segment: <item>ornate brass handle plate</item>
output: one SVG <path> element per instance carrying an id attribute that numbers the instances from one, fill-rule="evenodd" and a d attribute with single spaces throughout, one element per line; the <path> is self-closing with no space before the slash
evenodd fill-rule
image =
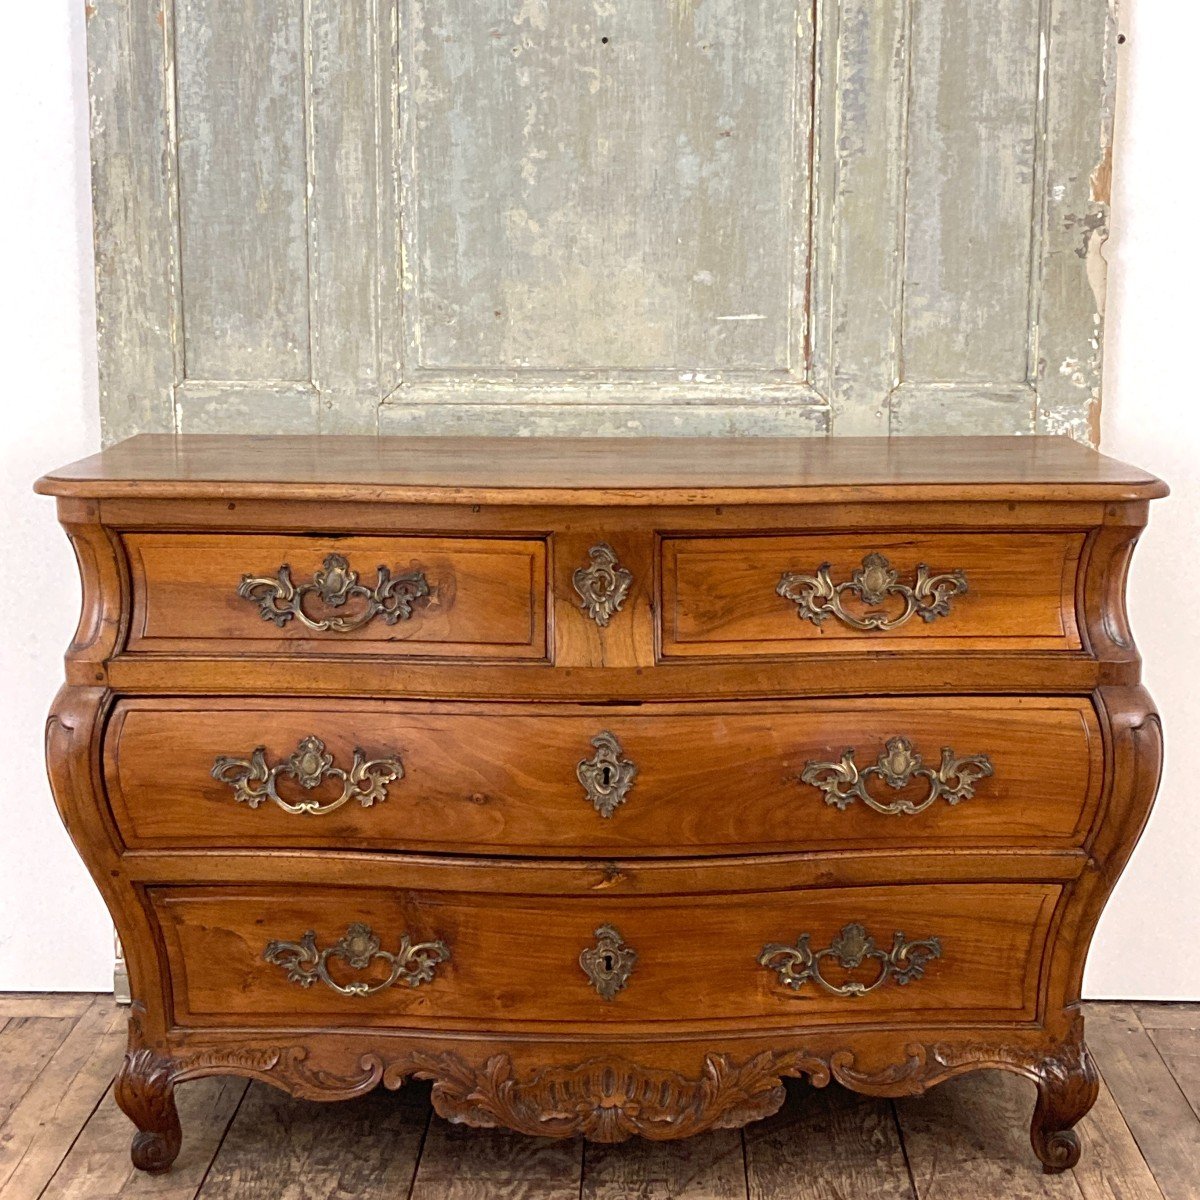
<path id="1" fill-rule="evenodd" d="M 364 751 L 356 747 L 349 771 L 333 765 L 333 756 L 327 753 L 324 742 L 314 735 L 300 740 L 296 751 L 283 762 L 268 767 L 264 746 L 256 747 L 247 759 L 217 756 L 211 771 L 213 778 L 232 787 L 236 800 L 254 809 L 268 799 L 290 814 L 324 815 L 335 811 L 352 799 L 357 799 L 364 808 L 386 799 L 388 784 L 403 778 L 404 770 L 399 756 L 368 760 Z M 342 782 L 341 796 L 328 801 L 317 799 L 286 800 L 277 791 L 277 780 L 289 777 L 309 792 L 331 778 Z"/>
<path id="2" fill-rule="evenodd" d="M 576 570 L 573 576 L 573 584 L 581 599 L 580 606 L 599 627 L 606 627 L 614 613 L 619 611 L 626 598 L 633 579 L 632 573 L 620 565 L 615 552 L 609 544 L 601 542 L 589 549 L 590 565 Z"/>
<path id="3" fill-rule="evenodd" d="M 308 989 L 318 980 L 341 995 L 358 997 L 372 995 L 397 984 L 404 984 L 412 988 L 433 980 L 437 965 L 450 959 L 449 947 L 442 940 L 413 944 L 407 933 L 403 934 L 398 951 L 394 954 L 381 950 L 381 939 L 366 924 L 354 923 L 349 926 L 345 935 L 330 947 L 318 951 L 314 931 L 307 931 L 299 942 L 272 941 L 266 946 L 263 957 L 266 962 L 286 968 L 288 981 Z M 365 970 L 377 961 L 390 966 L 388 978 L 373 984 L 361 980 L 339 985 L 331 976 L 327 967 L 330 960 L 342 960 L 353 970 Z"/>
<path id="4" fill-rule="evenodd" d="M 858 799 L 877 812 L 893 815 L 919 814 L 942 798 L 952 806 L 975 795 L 975 783 L 993 775 L 994 769 L 988 757 L 982 754 L 959 758 L 951 748 L 942 748 L 940 765 L 935 769 L 925 765 L 909 740 L 903 737 L 889 738 L 874 765 L 860 771 L 855 762 L 854 748 L 845 749 L 839 762 L 808 761 L 800 777 L 801 781 L 824 792 L 827 803 L 843 811 Z M 873 796 L 868 787 L 870 780 L 876 777 L 898 792 L 918 777 L 928 781 L 929 793 L 919 802 L 900 797 L 886 803 Z"/>
<path id="5" fill-rule="evenodd" d="M 576 773 L 588 799 L 603 818 L 610 818 L 620 804 L 624 803 L 637 775 L 637 766 L 632 762 L 622 757 L 622 748 L 614 734 L 604 730 L 590 741 L 596 752 L 591 759 L 582 760 L 577 765 Z"/>
<path id="6" fill-rule="evenodd" d="M 579 957 L 579 963 L 597 993 L 606 1001 L 611 1001 L 626 985 L 637 961 L 637 953 L 623 941 L 622 935 L 612 926 L 605 924 L 595 930 L 596 945 L 583 949 Z"/>
<path id="7" fill-rule="evenodd" d="M 319 632 L 347 633 L 359 629 L 378 616 L 389 626 L 411 618 L 415 601 L 430 595 L 430 587 L 423 573 L 417 570 L 394 577 L 387 566 L 378 565 L 376 582 L 372 588 L 360 583 L 357 572 L 351 570 L 347 559 L 339 554 L 330 554 L 309 583 L 294 584 L 289 564 L 283 564 L 274 577 L 243 576 L 237 590 L 237 595 L 259 605 L 262 619 L 271 621 L 281 628 L 294 618 L 310 629 Z M 363 601 L 365 606 L 352 615 L 312 616 L 305 610 L 306 603 L 312 597 L 327 609 L 340 609 L 350 600 Z"/>
<path id="8" fill-rule="evenodd" d="M 758 958 L 759 964 L 777 973 L 780 982 L 795 992 L 810 980 L 833 994 L 848 997 L 859 997 L 874 991 L 889 980 L 905 985 L 922 977 L 928 962 L 941 957 L 941 942 L 934 937 L 908 942 L 902 932 L 895 931 L 891 948 L 885 951 L 879 948 L 861 924 L 853 923 L 844 926 L 828 948 L 814 951 L 810 946 L 811 934 L 801 934 L 795 946 L 773 943 L 765 946 Z M 867 982 L 851 979 L 841 984 L 833 984 L 822 975 L 822 963 L 832 959 L 845 971 L 856 970 L 869 960 L 880 964 L 874 980 Z"/>
<path id="9" fill-rule="evenodd" d="M 820 626 L 827 617 L 833 616 L 851 628 L 862 631 L 891 631 L 903 625 L 916 614 L 928 623 L 950 612 L 950 599 L 968 592 L 966 575 L 961 569 L 934 575 L 925 564 L 918 564 L 913 585 L 899 583 L 899 575 L 884 555 L 872 553 L 863 558 L 861 567 L 853 573 L 849 582 L 834 583 L 830 574 L 831 564 L 823 563 L 813 575 L 785 572 L 775 590 L 779 596 L 796 604 L 799 617 Z M 860 613 L 848 611 L 842 603 L 845 594 L 854 596 L 871 610 Z M 879 609 L 890 600 L 899 600 L 904 607 L 899 612 Z"/>

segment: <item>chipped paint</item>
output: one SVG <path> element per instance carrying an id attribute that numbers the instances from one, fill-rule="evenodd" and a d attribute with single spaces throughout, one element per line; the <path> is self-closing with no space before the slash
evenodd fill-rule
<path id="1" fill-rule="evenodd" d="M 677 0 L 652 6 L 601 0 L 212 0 L 110 1 L 87 5 L 102 403 L 106 441 L 143 429 L 359 430 L 776 433 L 1052 432 L 1095 440 L 1103 353 L 1115 28 L 1111 4 L 1083 0 Z"/>

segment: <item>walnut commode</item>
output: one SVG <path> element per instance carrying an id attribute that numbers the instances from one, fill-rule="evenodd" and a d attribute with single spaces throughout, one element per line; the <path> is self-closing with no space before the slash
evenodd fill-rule
<path id="1" fill-rule="evenodd" d="M 1147 817 L 1158 781 L 1162 736 L 1125 618 L 1124 588 L 1131 552 L 1161 482 L 1064 439 L 569 440 L 139 437 L 41 479 L 75 547 L 84 583 L 83 614 L 47 731 L 48 764 L 59 811 L 111 910 L 126 951 L 135 1005 L 116 1099 L 135 1124 L 134 1163 L 164 1171 L 181 1147 L 174 1086 L 202 1075 L 238 1074 L 321 1100 L 431 1078 L 436 1111 L 455 1122 L 555 1136 L 674 1138 L 762 1118 L 779 1108 L 787 1075 L 883 1096 L 910 1095 L 967 1070 L 1004 1067 L 1037 1083 L 1032 1146 L 1049 1171 L 1077 1162 L 1076 1124 L 1097 1096 L 1079 1008 L 1081 974 L 1094 926 Z"/>

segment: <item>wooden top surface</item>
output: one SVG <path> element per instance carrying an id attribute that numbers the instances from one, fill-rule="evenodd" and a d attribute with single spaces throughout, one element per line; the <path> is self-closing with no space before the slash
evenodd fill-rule
<path id="1" fill-rule="evenodd" d="M 394 502 L 645 504 L 821 502 L 846 498 L 851 488 L 857 500 L 1141 500 L 1167 495 L 1167 487 L 1153 475 L 1103 456 L 1065 437 L 800 438 L 604 438 L 594 439 L 447 437 L 141 435 L 43 476 L 35 486 L 38 493 L 77 497 L 371 500 Z"/>

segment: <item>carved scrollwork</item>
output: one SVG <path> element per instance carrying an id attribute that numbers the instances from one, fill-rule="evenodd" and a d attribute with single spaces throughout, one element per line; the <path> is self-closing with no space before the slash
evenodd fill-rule
<path id="1" fill-rule="evenodd" d="M 823 563 L 813 575 L 785 572 L 775 590 L 779 596 L 796 604 L 799 617 L 819 626 L 831 615 L 851 628 L 862 631 L 889 631 L 900 627 L 916 614 L 927 623 L 949 614 L 951 598 L 968 592 L 967 578 L 961 569 L 934 575 L 925 564 L 918 564 L 913 585 L 903 584 L 887 558 L 879 553 L 869 553 L 848 582 L 834 583 L 830 574 L 831 564 Z M 842 603 L 848 593 L 873 611 L 851 612 Z M 878 607 L 894 599 L 904 605 L 900 612 L 883 610 Z"/>
<path id="2" fill-rule="evenodd" d="M 856 764 L 854 748 L 845 749 L 839 762 L 808 761 L 800 777 L 802 782 L 823 791 L 827 803 L 843 811 L 858 799 L 877 812 L 893 815 L 919 814 L 942 798 L 952 806 L 974 796 L 976 783 L 993 775 L 994 769 L 986 754 L 958 757 L 951 748 L 942 748 L 940 765 L 936 769 L 927 766 L 906 737 L 889 738 L 875 764 L 860 771 Z M 928 794 L 918 802 L 901 797 L 888 802 L 880 801 L 869 792 L 869 781 L 876 776 L 894 790 L 900 790 L 919 777 L 929 784 Z"/>
<path id="3" fill-rule="evenodd" d="M 1031 1129 L 1034 1148 L 1049 1171 L 1074 1166 L 1080 1146 L 1072 1128 L 1096 1099 L 1097 1077 L 1077 1028 L 1065 1043 L 1041 1047 L 1008 1042 L 910 1043 L 896 1049 L 904 1058 L 875 1058 L 862 1068 L 850 1049 L 764 1051 L 742 1061 L 727 1054 L 707 1054 L 695 1076 L 609 1056 L 522 1071 L 506 1053 L 475 1063 L 455 1052 L 407 1049 L 393 1055 L 340 1046 L 334 1055 L 304 1046 L 215 1046 L 166 1058 L 153 1051 L 131 1052 L 118 1084 L 118 1101 L 149 1136 L 134 1142 L 149 1169 L 161 1169 L 178 1148 L 172 1088 L 177 1080 L 210 1074 L 233 1073 L 258 1078 L 311 1100 L 359 1096 L 380 1083 L 393 1090 L 412 1077 L 433 1080 L 432 1101 L 437 1113 L 450 1121 L 481 1128 L 509 1128 L 531 1136 L 573 1137 L 612 1143 L 637 1135 L 653 1140 L 679 1139 L 712 1129 L 739 1127 L 777 1112 L 784 1100 L 783 1078 L 805 1075 L 815 1088 L 834 1080 L 867 1095 L 883 1096 L 913 1095 L 955 1076 L 982 1069 L 1005 1069 L 1035 1080 L 1040 1094 Z"/>
<path id="4" fill-rule="evenodd" d="M 259 604 L 261 618 L 282 627 L 294 618 L 313 631 L 341 633 L 353 632 L 379 616 L 388 626 L 412 618 L 414 602 L 431 595 L 425 574 L 418 570 L 395 576 L 385 565 L 378 565 L 376 583 L 371 587 L 362 584 L 344 556 L 334 553 L 327 556 L 311 582 L 297 585 L 292 578 L 290 564 L 283 564 L 274 577 L 244 575 L 237 589 L 238 596 Z M 351 615 L 313 616 L 306 609 L 306 602 L 314 598 L 326 609 L 340 609 L 350 600 L 363 601 L 363 608 Z"/>
<path id="5" fill-rule="evenodd" d="M 757 959 L 761 966 L 776 971 L 781 983 L 795 992 L 811 980 L 833 994 L 846 997 L 860 997 L 875 990 L 889 980 L 905 985 L 922 977 L 928 961 L 942 957 L 941 945 L 937 937 L 908 941 L 902 932 L 894 932 L 891 949 L 880 949 L 861 924 L 852 923 L 843 927 L 827 949 L 815 950 L 811 949 L 811 934 L 801 934 L 795 946 L 776 943 L 766 944 Z M 843 984 L 834 984 L 822 975 L 822 963 L 833 959 L 845 971 L 855 970 L 869 960 L 880 964 L 876 978 L 868 983 L 850 978 Z"/>
<path id="6" fill-rule="evenodd" d="M 606 627 L 614 613 L 621 609 L 633 581 L 632 573 L 618 563 L 616 553 L 610 544 L 601 542 L 589 549 L 590 566 L 578 568 L 573 575 L 573 585 L 581 599 L 580 606 L 599 627 Z"/>
<path id="7" fill-rule="evenodd" d="M 598 994 L 605 1000 L 612 1000 L 627 984 L 637 960 L 636 951 L 625 943 L 619 932 L 613 926 L 605 924 L 595 930 L 596 944 L 583 950 L 579 957 L 580 965 Z"/>
<path id="8" fill-rule="evenodd" d="M 307 988 L 319 981 L 340 994 L 352 997 L 363 997 L 375 994 L 399 983 L 414 988 L 433 979 L 437 965 L 450 959 L 450 950 L 442 940 L 413 944 L 408 934 L 403 934 L 398 951 L 394 954 L 382 950 L 380 938 L 366 924 L 354 923 L 349 926 L 346 934 L 331 947 L 318 951 L 314 931 L 307 931 L 299 942 L 272 941 L 265 947 L 264 961 L 286 968 L 288 981 Z M 365 970 L 375 962 L 381 962 L 390 967 L 388 977 L 373 984 L 361 980 L 340 984 L 331 977 L 327 966 L 331 959 L 341 960 L 354 970 Z"/>
<path id="9" fill-rule="evenodd" d="M 622 747 L 613 733 L 604 730 L 590 741 L 596 752 L 591 759 L 580 760 L 576 769 L 577 776 L 585 791 L 586 797 L 601 816 L 606 819 L 611 817 L 618 806 L 624 803 L 638 773 L 637 765 L 623 757 Z"/>
<path id="10" fill-rule="evenodd" d="M 403 1073 L 434 1080 L 433 1106 L 442 1117 L 478 1128 L 504 1127 L 533 1136 L 565 1137 L 581 1135 L 594 1142 L 617 1143 L 636 1135 L 652 1140 L 680 1139 L 707 1130 L 738 1127 L 778 1112 L 785 1097 L 781 1076 L 811 1070 L 829 1080 L 824 1064 L 790 1052 L 764 1052 L 742 1063 L 726 1055 L 707 1055 L 698 1078 L 614 1059 L 598 1059 L 572 1066 L 552 1066 L 527 1075 L 519 1074 L 508 1055 L 496 1055 L 474 1067 L 451 1053 L 413 1057 Z M 384 1075 L 385 1086 L 397 1086 L 398 1072 Z"/>
<path id="11" fill-rule="evenodd" d="M 272 766 L 267 765 L 265 747 L 256 747 L 248 758 L 217 756 L 211 771 L 212 778 L 233 788 L 236 800 L 254 809 L 268 799 L 290 814 L 324 815 L 335 811 L 354 798 L 365 808 L 386 799 L 388 785 L 404 777 L 404 768 L 398 755 L 369 760 L 364 751 L 356 747 L 349 771 L 335 765 L 322 740 L 310 735 L 299 742 L 297 749 L 289 758 Z M 317 798 L 288 800 L 279 794 L 276 783 L 281 779 L 290 779 L 309 792 L 329 780 L 341 780 L 341 795 L 325 802 Z"/>
<path id="12" fill-rule="evenodd" d="M 174 1082 L 178 1066 L 174 1061 L 149 1048 L 130 1048 L 114 1082 L 114 1097 L 118 1106 L 137 1127 L 131 1146 L 131 1158 L 135 1167 L 150 1174 L 167 1172 L 181 1149 L 182 1132 L 174 1096 Z"/>

